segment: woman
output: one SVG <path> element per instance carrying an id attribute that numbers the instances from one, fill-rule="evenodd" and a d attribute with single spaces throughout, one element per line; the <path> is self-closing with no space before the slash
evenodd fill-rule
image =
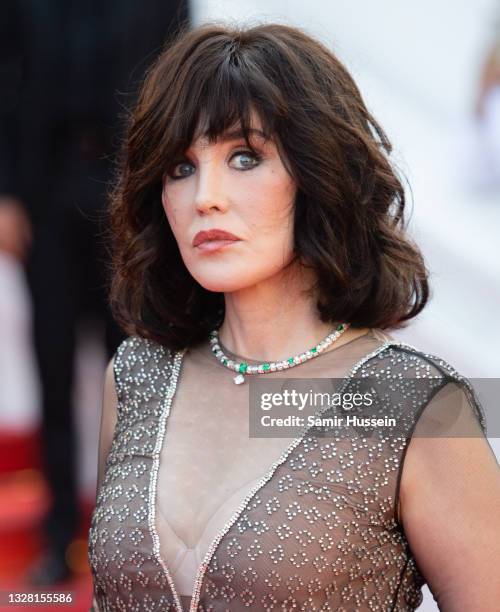
<path id="1" fill-rule="evenodd" d="M 404 191 L 388 159 L 391 147 L 381 127 L 369 113 L 351 76 L 331 52 L 295 28 L 270 24 L 244 30 L 208 25 L 183 34 L 162 53 L 147 75 L 130 126 L 111 209 L 114 251 L 112 302 L 118 319 L 131 336 L 121 345 L 107 370 L 100 438 L 98 497 L 90 531 L 89 552 L 94 581 L 94 607 L 103 610 L 412 610 L 421 603 L 421 585 L 427 580 L 442 610 L 494 610 L 497 586 L 488 569 L 498 546 L 491 511 L 499 502 L 497 465 L 484 435 L 484 417 L 470 384 L 442 360 L 395 341 L 382 330 L 398 327 L 421 311 L 428 298 L 427 272 L 419 252 L 404 233 Z M 349 385 L 397 381 L 398 401 L 374 404 L 379 414 L 394 414 L 409 427 L 408 436 L 361 436 L 355 427 L 348 435 L 322 436 L 312 428 L 292 437 L 249 437 L 249 384 L 284 378 L 344 381 Z M 417 436 L 439 420 L 447 434 L 457 421 L 467 425 L 470 438 Z M 424 378 L 428 386 L 408 394 L 402 386 L 413 378 Z"/>

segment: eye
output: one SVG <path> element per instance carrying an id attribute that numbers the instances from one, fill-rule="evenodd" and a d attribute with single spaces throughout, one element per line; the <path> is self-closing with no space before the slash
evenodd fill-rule
<path id="1" fill-rule="evenodd" d="M 247 170 L 251 169 L 259 164 L 262 159 L 260 155 L 256 153 L 248 150 L 236 152 L 231 158 L 231 162 L 236 159 L 238 161 L 234 167 L 241 170 Z"/>
<path id="2" fill-rule="evenodd" d="M 250 170 L 256 166 L 258 166 L 262 159 L 262 157 L 259 153 L 246 149 L 243 151 L 236 151 L 231 157 L 231 161 L 237 157 L 241 158 L 239 166 L 237 166 L 238 170 Z M 192 175 L 195 167 L 188 159 L 182 159 L 173 165 L 167 174 L 173 181 L 185 178 Z"/>
<path id="3" fill-rule="evenodd" d="M 193 164 L 186 160 L 184 160 L 172 166 L 168 173 L 169 177 L 175 180 L 184 178 L 191 175 L 194 171 L 194 167 Z"/>

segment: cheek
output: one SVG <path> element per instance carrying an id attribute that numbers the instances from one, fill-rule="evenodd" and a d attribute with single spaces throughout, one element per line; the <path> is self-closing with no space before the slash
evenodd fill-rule
<path id="1" fill-rule="evenodd" d="M 167 216 L 168 217 L 170 213 L 171 200 L 170 199 L 168 191 L 164 183 L 163 185 L 161 195 L 162 204 L 164 211 Z"/>
<path id="2" fill-rule="evenodd" d="M 262 231 L 266 236 L 271 234 L 285 236 L 292 231 L 294 204 L 296 190 L 294 184 L 288 176 L 283 176 L 280 172 L 275 171 L 267 174 L 265 180 L 255 184 L 248 197 L 247 208 L 252 225 Z"/>
<path id="3" fill-rule="evenodd" d="M 269 191 L 271 195 L 270 201 L 272 205 L 267 212 L 267 216 L 269 220 L 269 230 L 267 241 L 276 254 L 277 259 L 282 263 L 288 262 L 292 256 L 294 243 L 294 215 L 296 188 L 290 177 L 287 175 L 277 177 L 269 187 Z M 275 241 L 275 247 L 270 243 Z"/>
<path id="4" fill-rule="evenodd" d="M 183 208 L 178 198 L 175 193 L 176 190 L 164 188 L 162 194 L 162 203 L 165 214 L 174 234 L 176 228 L 182 225 L 182 212 Z"/>
<path id="5" fill-rule="evenodd" d="M 250 256 L 252 260 L 252 266 L 257 274 L 274 274 L 291 260 L 294 254 L 294 215 L 293 192 L 283 192 L 278 190 L 273 194 L 276 198 L 271 198 L 268 191 L 266 197 L 259 201 L 254 201 L 251 215 L 247 219 L 247 223 L 251 228 L 252 238 Z"/>
<path id="6" fill-rule="evenodd" d="M 163 208 L 167 219 L 171 227 L 174 228 L 176 225 L 176 219 L 177 215 L 175 214 L 174 210 L 171 206 L 170 203 L 164 201 L 163 204 Z"/>

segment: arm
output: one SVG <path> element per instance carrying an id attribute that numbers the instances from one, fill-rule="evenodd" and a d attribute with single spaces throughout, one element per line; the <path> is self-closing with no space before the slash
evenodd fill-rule
<path id="1" fill-rule="evenodd" d="M 500 598 L 500 581 L 497 567 L 500 556 L 500 478 L 498 466 L 488 441 L 482 434 L 466 399 L 462 406 L 468 406 L 468 412 L 461 411 L 462 416 L 453 420 L 450 430 L 454 433 L 465 431 L 462 424 L 470 417 L 468 426 L 475 437 L 413 437 L 409 443 L 402 472 L 400 494 L 401 521 L 419 569 L 427 581 L 440 609 L 447 612 L 477 610 L 492 612 L 498 609 Z M 430 413 L 426 427 L 444 424 L 439 412 Z M 464 402 L 465 393 L 457 388 L 444 401 Z"/>
<path id="2" fill-rule="evenodd" d="M 98 494 L 104 478 L 104 471 L 107 457 L 110 449 L 117 420 L 117 405 L 118 401 L 115 384 L 113 368 L 114 359 L 111 359 L 106 370 L 104 383 L 102 407 L 99 441 L 98 460 L 97 493 Z M 98 605 L 94 596 L 89 612 L 100 612 Z"/>
<path id="3" fill-rule="evenodd" d="M 104 383 L 102 409 L 99 439 L 98 464 L 97 487 L 97 493 L 101 486 L 104 476 L 105 463 L 109 452 L 117 420 L 117 405 L 118 401 L 115 384 L 113 367 L 114 359 L 111 359 L 106 370 Z"/>

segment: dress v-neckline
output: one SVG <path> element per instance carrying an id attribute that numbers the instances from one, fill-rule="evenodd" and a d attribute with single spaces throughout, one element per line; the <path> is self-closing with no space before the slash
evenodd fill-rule
<path id="1" fill-rule="evenodd" d="M 177 388 L 184 357 L 188 349 L 184 349 L 174 353 L 172 375 L 161 413 L 157 438 L 153 455 L 154 459 L 149 488 L 149 511 L 148 522 L 153 541 L 154 555 L 164 571 L 176 605 L 178 612 L 197 612 L 202 587 L 206 571 L 220 543 L 229 530 L 239 519 L 250 501 L 264 486 L 272 477 L 279 466 L 286 460 L 288 456 L 304 438 L 311 426 L 302 428 L 300 435 L 291 442 L 282 453 L 279 458 L 270 465 L 265 474 L 246 496 L 224 526 L 211 542 L 202 563 L 198 566 L 190 604 L 189 611 L 184 610 L 178 593 L 167 564 L 160 554 L 160 541 L 156 525 L 156 506 L 157 498 L 156 494 L 160 457 L 166 430 L 166 426 L 171 407 Z M 394 340 L 388 340 L 358 360 L 342 378 L 344 380 L 340 392 L 344 388 L 363 364 L 391 346 L 397 346 L 417 351 L 416 347 Z M 319 408 L 316 414 L 319 414 L 329 406 Z"/>

